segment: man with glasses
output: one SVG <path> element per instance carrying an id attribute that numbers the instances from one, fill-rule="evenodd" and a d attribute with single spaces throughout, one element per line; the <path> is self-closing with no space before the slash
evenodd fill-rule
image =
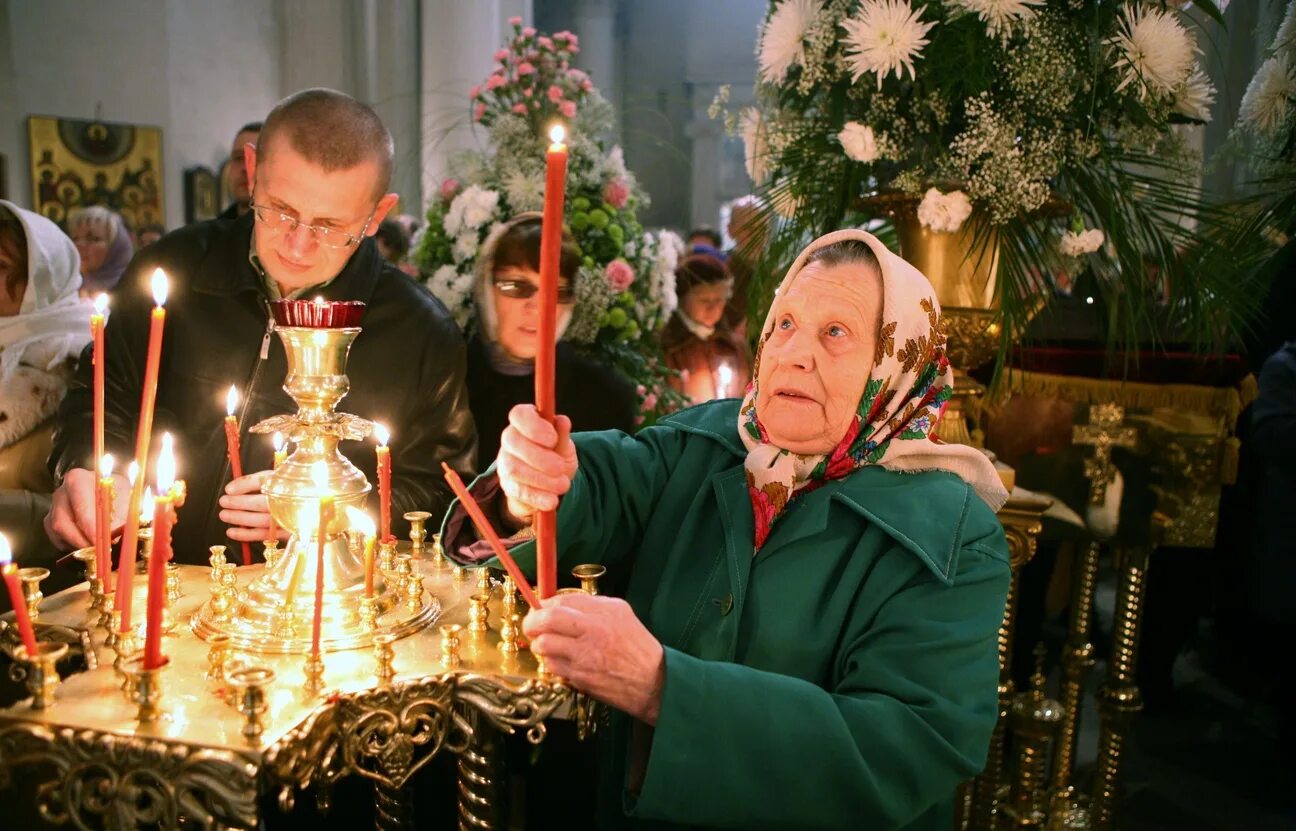
<path id="1" fill-rule="evenodd" d="M 132 457 L 152 301 L 146 285 L 155 267 L 164 268 L 171 284 L 153 435 L 172 432 L 189 493 L 174 534 L 177 562 L 205 563 L 209 546 L 225 538 L 257 543 L 268 535 L 268 512 L 259 488 L 273 461 L 270 440 L 246 431 L 263 418 L 297 409 L 282 388 L 287 369 L 284 348 L 273 332 L 268 301 L 301 297 L 365 302 L 365 314 L 347 366 L 351 389 L 341 409 L 387 424 L 393 435 L 393 534 L 405 534 L 401 514 L 412 509 L 443 513 L 450 497 L 439 470 L 442 461 L 465 473 L 473 468 L 475 434 L 465 386 L 465 344 L 443 306 L 419 285 L 382 259 L 371 237 L 399 197 L 387 192 L 393 156 L 392 138 L 372 109 L 341 93 L 315 88 L 294 94 L 277 105 L 265 122 L 255 147 L 244 147 L 252 209 L 237 219 L 198 223 L 169 235 L 135 257 L 114 297 L 106 335 L 106 427 L 108 451 L 123 463 Z M 52 541 L 64 549 L 89 545 L 93 527 L 91 360 L 87 351 L 60 414 L 50 465 L 61 482 L 45 524 Z M 232 384 L 239 390 L 243 470 L 256 471 L 230 483 L 222 428 L 226 392 Z M 376 480 L 374 445 L 345 441 L 340 448 L 372 481 Z M 128 484 L 120 479 L 114 524 L 123 522 Z"/>

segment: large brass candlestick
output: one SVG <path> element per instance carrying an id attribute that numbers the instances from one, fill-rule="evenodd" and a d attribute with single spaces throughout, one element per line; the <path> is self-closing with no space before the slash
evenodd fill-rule
<path id="1" fill-rule="evenodd" d="M 330 651 L 371 646 L 376 632 L 402 636 L 430 624 L 440 609 L 435 598 L 421 597 L 416 604 L 401 595 L 399 582 L 376 576 L 374 599 L 364 603 L 364 563 L 362 554 L 347 540 L 353 511 L 362 511 L 371 486 L 364 476 L 337 448 L 341 440 L 363 440 L 373 430 L 370 421 L 334 410 L 350 388 L 345 369 L 350 346 L 361 330 L 357 327 L 322 328 L 280 325 L 277 330 L 287 352 L 288 372 L 284 388 L 300 407 L 295 415 L 274 416 L 250 428 L 255 433 L 282 432 L 295 446 L 294 452 L 269 476 L 262 488 L 275 521 L 293 534 L 286 547 L 244 590 L 235 589 L 205 604 L 192 621 L 195 632 L 205 638 L 217 633 L 228 634 L 233 649 L 270 653 L 303 653 L 309 650 L 320 533 L 325 540 L 321 649 Z M 335 508 L 326 527 L 317 529 L 320 497 L 332 496 Z"/>

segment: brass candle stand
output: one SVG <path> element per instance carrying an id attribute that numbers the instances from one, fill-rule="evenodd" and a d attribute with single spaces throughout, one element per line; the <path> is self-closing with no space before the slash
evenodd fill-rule
<path id="1" fill-rule="evenodd" d="M 145 666 L 143 656 L 135 655 L 125 661 L 123 671 L 130 677 L 131 695 L 138 706 L 136 720 L 142 724 L 150 724 L 162 717 L 162 676 L 169 662 L 165 660 L 163 664 L 157 667 L 149 668 Z"/>
<path id="2" fill-rule="evenodd" d="M 39 605 L 44 596 L 40 587 L 41 582 L 49 577 L 50 573 L 49 569 L 41 567 L 27 567 L 18 569 L 17 574 L 19 578 L 30 621 L 35 624 L 39 617 L 40 612 Z"/>
<path id="3" fill-rule="evenodd" d="M 21 679 L 15 674 L 15 680 L 24 680 L 31 696 L 31 710 L 43 710 L 54 704 L 55 694 L 61 680 L 56 664 L 68 654 L 69 648 L 67 644 L 42 641 L 36 643 L 37 653 L 34 657 L 28 653 L 26 647 L 20 644 L 14 651 L 15 669 L 21 669 Z"/>
<path id="4" fill-rule="evenodd" d="M 391 579 L 391 545 L 380 546 L 374 597 L 364 604 L 364 557 L 350 542 L 351 511 L 362 510 L 371 489 L 363 474 L 336 448 L 341 440 L 364 440 L 373 428 L 369 421 L 334 410 L 350 388 L 345 369 L 349 350 L 360 328 L 277 327 L 288 357 L 288 372 L 284 388 L 299 406 L 296 414 L 271 417 L 250 428 L 255 433 L 283 433 L 294 445 L 293 453 L 275 469 L 262 486 L 276 523 L 291 533 L 288 543 L 258 575 L 238 591 L 218 591 L 191 621 L 194 631 L 203 639 L 218 633 L 229 635 L 233 648 L 265 654 L 304 654 L 310 649 L 309 623 L 312 619 L 320 537 L 324 537 L 322 625 L 324 652 L 367 647 L 377 631 L 403 636 L 433 623 L 440 611 L 435 598 L 427 598 L 408 572 Z M 417 517 L 411 536 L 415 552 L 423 549 L 425 512 L 413 512 L 406 517 Z M 332 519 L 318 529 L 319 501 L 324 495 L 333 499 Z"/>
<path id="5" fill-rule="evenodd" d="M 1048 769 L 1051 746 L 1063 718 L 1057 702 L 1047 697 L 1045 690 L 1044 662 L 1046 651 L 1042 644 L 1035 647 L 1036 668 L 1031 680 L 1031 689 L 1019 695 L 1013 705 L 1012 728 L 1017 759 L 1008 802 L 1003 809 L 1004 819 L 1000 826 L 1018 829 L 1042 829 L 1048 817 Z"/>

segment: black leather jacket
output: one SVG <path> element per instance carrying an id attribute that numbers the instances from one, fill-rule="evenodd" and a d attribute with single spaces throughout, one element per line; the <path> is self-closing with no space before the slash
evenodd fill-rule
<path id="1" fill-rule="evenodd" d="M 211 544 L 230 543 L 218 515 L 218 497 L 229 477 L 223 428 L 225 394 L 232 383 L 241 390 L 240 428 L 243 470 L 248 473 L 270 468 L 273 450 L 268 436 L 248 433 L 249 427 L 272 415 L 296 412 L 296 405 L 282 388 L 287 369 L 283 344 L 271 330 L 266 289 L 248 258 L 253 219 L 251 212 L 236 220 L 216 220 L 181 228 L 138 254 L 113 293 L 106 335 L 106 445 L 119 462 L 118 472 L 133 455 L 152 300 L 148 285 L 153 269 L 160 265 L 171 279 L 149 468 L 164 430 L 174 433 L 180 476 L 187 482 L 188 499 L 179 512 L 174 538 L 176 562 L 203 564 Z M 439 301 L 405 274 L 384 262 L 371 238 L 364 239 L 335 281 L 312 295 L 334 300 L 360 300 L 367 304 L 360 334 L 353 343 L 347 368 L 351 389 L 337 409 L 386 423 L 392 431 L 393 483 L 393 534 L 406 535 L 405 510 L 427 510 L 439 518 L 451 500 L 439 467 L 443 460 L 464 474 L 473 471 L 475 432 L 465 385 L 465 345 L 455 325 Z M 50 462 L 57 481 L 72 467 L 92 468 L 92 349 L 88 346 L 60 411 Z M 371 511 L 377 512 L 376 461 L 373 442 L 344 442 L 340 449 L 373 483 Z"/>

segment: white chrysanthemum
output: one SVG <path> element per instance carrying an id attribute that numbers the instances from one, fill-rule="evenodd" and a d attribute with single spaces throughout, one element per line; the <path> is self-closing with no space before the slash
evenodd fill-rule
<path id="1" fill-rule="evenodd" d="M 1241 103 L 1239 113 L 1239 122 L 1260 134 L 1266 135 L 1271 133 L 1282 124 L 1296 95 L 1296 74 L 1294 74 L 1287 55 L 1283 54 L 1268 59 L 1260 68 L 1248 86 Z"/>
<path id="2" fill-rule="evenodd" d="M 857 122 L 851 121 L 846 123 L 837 136 L 847 156 L 853 160 L 864 163 L 870 163 L 876 160 L 879 154 L 874 133 L 871 127 Z"/>
<path id="3" fill-rule="evenodd" d="M 1095 252 L 1101 248 L 1105 241 L 1105 233 L 1099 229 L 1089 229 L 1078 232 L 1068 231 L 1064 232 L 1059 243 L 1059 248 L 1064 255 L 1076 257 Z"/>
<path id="4" fill-rule="evenodd" d="M 683 239 L 673 231 L 662 229 L 655 239 L 649 234 L 645 234 L 645 249 L 651 250 L 655 243 L 650 294 L 660 307 L 662 320 L 667 320 L 678 306 L 675 278 L 676 267 L 685 247 Z"/>
<path id="5" fill-rule="evenodd" d="M 991 36 L 1002 35 L 1006 37 L 1014 24 L 1031 18 L 1034 13 L 1033 6 L 1043 5 L 1044 0 L 953 0 L 954 4 L 978 15 L 986 25 L 987 31 Z"/>
<path id="6" fill-rule="evenodd" d="M 758 61 L 762 80 L 775 84 L 782 84 L 791 66 L 802 61 L 804 49 L 804 39 L 819 10 L 819 0 L 785 0 L 777 6 L 764 28 L 759 41 Z"/>
<path id="7" fill-rule="evenodd" d="M 1137 8 L 1127 4 L 1124 8 L 1118 33 L 1109 41 L 1119 49 L 1115 67 L 1124 70 L 1124 76 L 1117 88 L 1118 92 L 1133 84 L 1138 84 L 1141 98 L 1150 92 L 1163 95 L 1169 94 L 1187 81 L 1194 67 L 1194 58 L 1197 48 L 1190 34 L 1178 21 L 1172 13 L 1152 8 Z"/>
<path id="8" fill-rule="evenodd" d="M 452 255 L 457 263 L 463 263 L 475 257 L 478 246 L 478 235 L 475 229 L 466 227 L 456 238 L 452 246 Z"/>
<path id="9" fill-rule="evenodd" d="M 1290 2 L 1283 20 L 1270 47 L 1270 51 L 1275 54 L 1285 53 L 1290 54 L 1296 51 L 1296 2 Z"/>
<path id="10" fill-rule="evenodd" d="M 746 170 L 753 183 L 760 184 L 765 178 L 767 171 L 767 156 L 768 152 L 763 121 L 760 111 L 752 106 L 742 112 L 741 132 L 744 145 Z"/>
<path id="11" fill-rule="evenodd" d="M 918 206 L 917 215 L 921 224 L 934 232 L 957 232 L 972 212 L 972 206 L 966 194 L 962 191 L 954 191 L 944 195 L 935 188 L 929 188 Z"/>
<path id="12" fill-rule="evenodd" d="M 854 81 L 871 72 L 876 74 L 879 89 L 884 77 L 894 70 L 897 79 L 902 78 L 902 70 L 907 68 L 912 78 L 916 77 L 913 62 L 928 42 L 925 34 L 936 24 L 921 22 L 907 0 L 864 0 L 855 16 L 845 20 L 842 24 L 847 33 L 845 40 L 848 64 Z"/>
<path id="13" fill-rule="evenodd" d="M 544 182 L 540 175 L 530 175 L 521 170 L 514 170 L 505 176 L 503 183 L 504 191 L 507 197 L 510 210 L 516 213 L 539 210 L 543 207 L 543 200 Z"/>
<path id="14" fill-rule="evenodd" d="M 471 185 L 458 194 L 452 201 L 443 221 L 443 226 L 447 235 L 457 237 L 465 228 L 475 230 L 491 218 L 498 203 L 500 193 L 475 185 Z"/>
<path id="15" fill-rule="evenodd" d="M 1211 109 L 1216 97 L 1216 91 L 1206 74 L 1198 67 L 1192 73 L 1186 83 L 1176 90 L 1174 105 L 1174 111 L 1189 118 L 1200 121 L 1210 121 Z"/>
<path id="16" fill-rule="evenodd" d="M 453 297 L 453 285 L 457 272 L 455 266 L 447 264 L 441 266 L 427 279 L 426 284 L 430 291 L 449 307 L 453 304 L 449 302 Z"/>

